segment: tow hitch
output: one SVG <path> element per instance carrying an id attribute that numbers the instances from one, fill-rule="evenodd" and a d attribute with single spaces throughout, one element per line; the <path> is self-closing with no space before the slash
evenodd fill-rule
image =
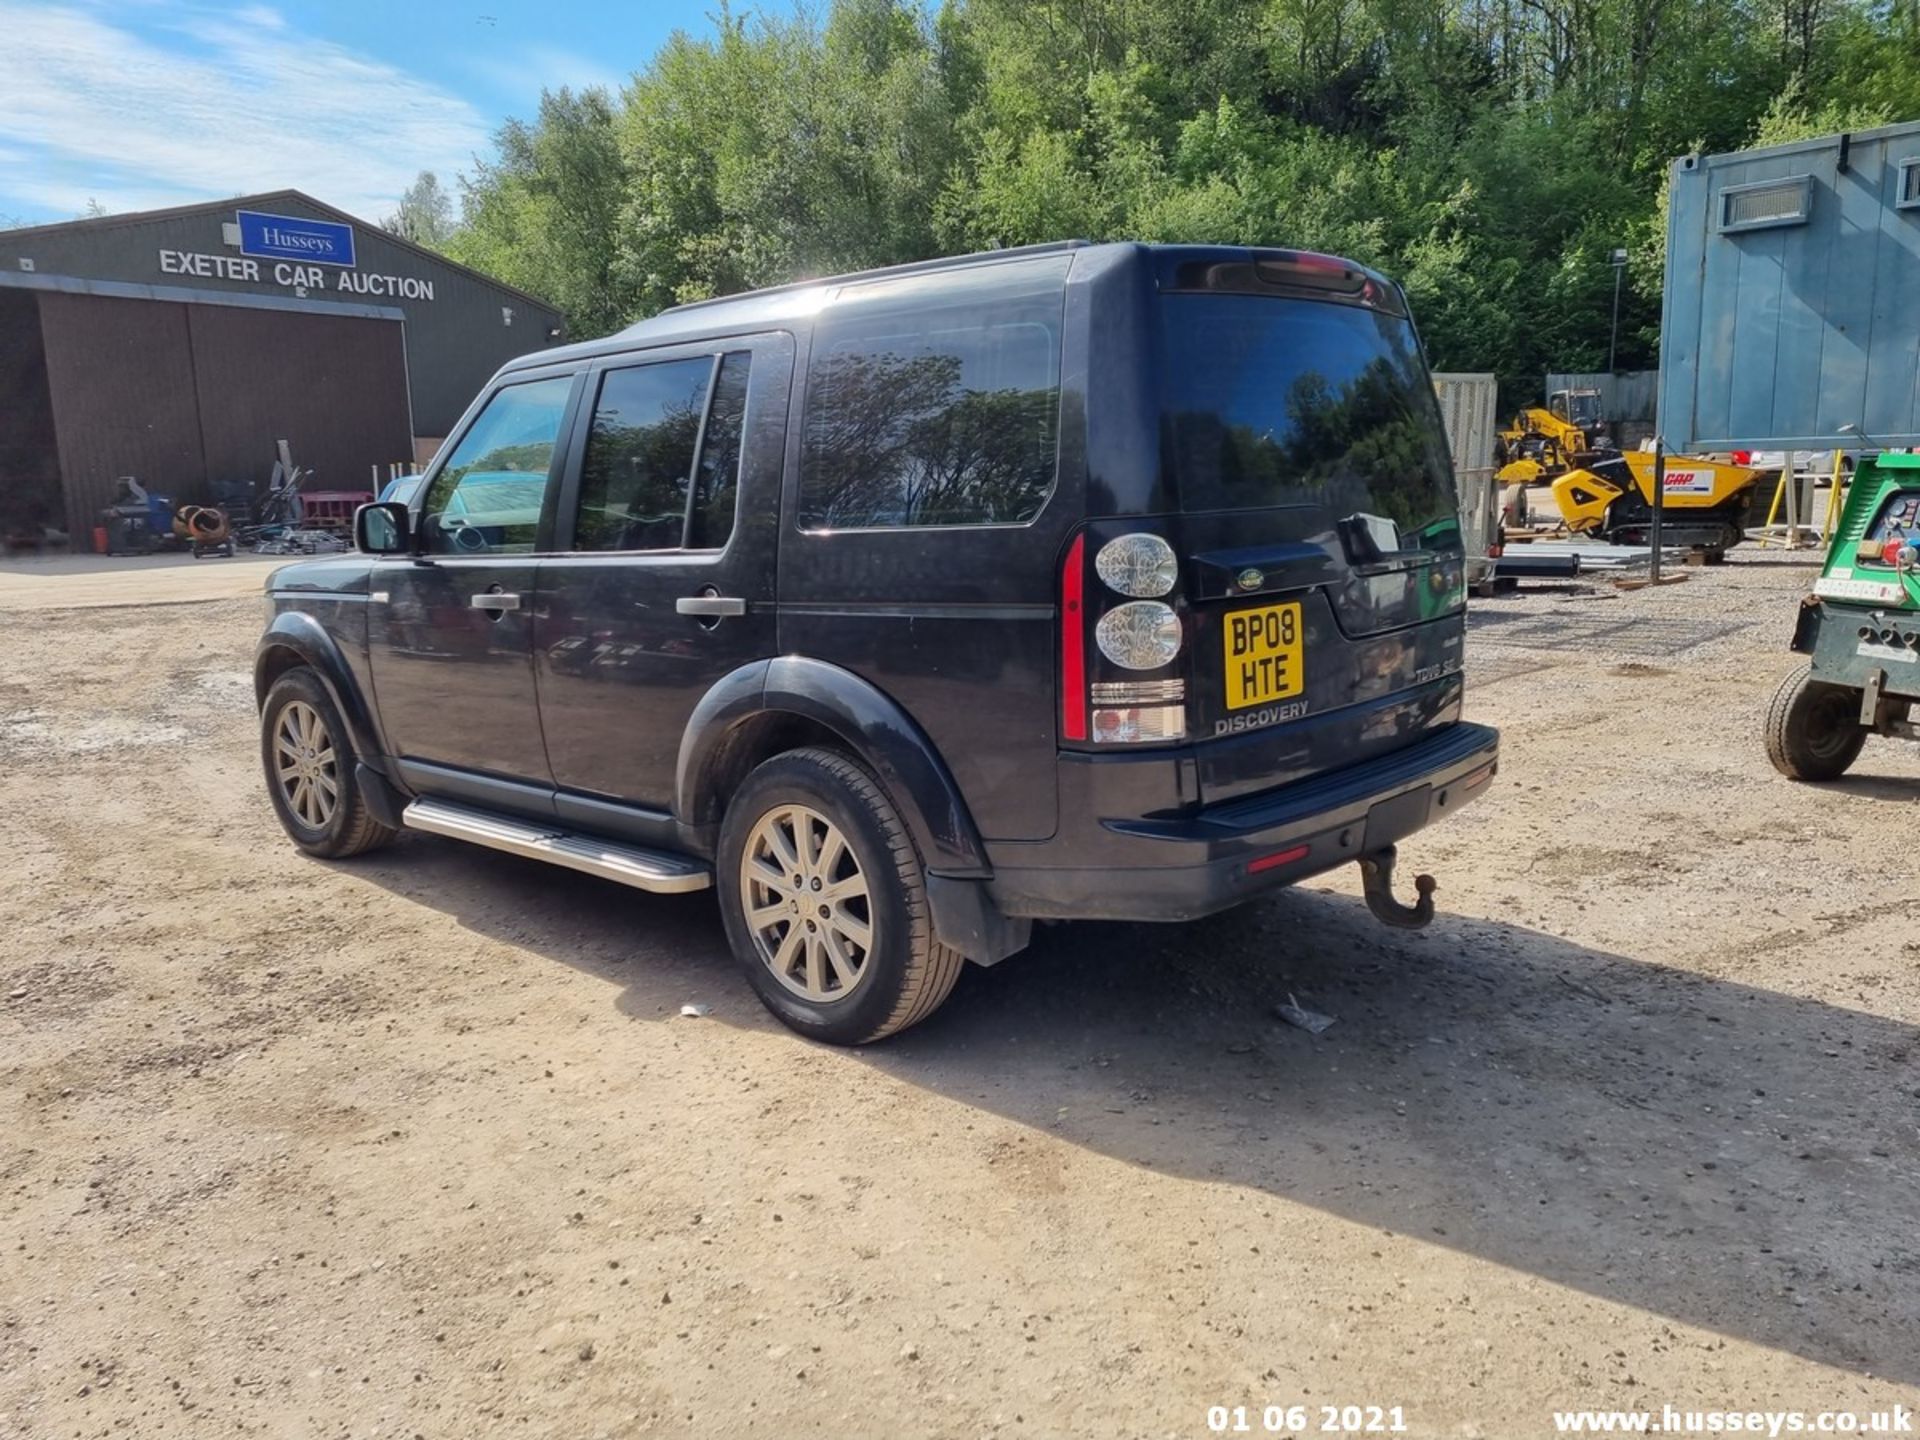
<path id="1" fill-rule="evenodd" d="M 1418 874 L 1413 881 L 1419 898 L 1413 906 L 1402 905 L 1392 894 L 1393 871 L 1397 856 L 1396 848 L 1390 845 L 1370 855 L 1362 856 L 1358 862 L 1361 871 L 1365 901 L 1372 914 L 1383 924 L 1396 928 L 1415 929 L 1424 928 L 1432 921 L 1435 911 L 1433 896 L 1438 884 L 1430 874 Z"/>

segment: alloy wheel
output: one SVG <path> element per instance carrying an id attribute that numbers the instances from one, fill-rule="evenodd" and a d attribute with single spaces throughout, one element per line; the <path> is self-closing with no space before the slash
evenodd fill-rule
<path id="1" fill-rule="evenodd" d="M 874 925 L 867 880 L 843 832 L 824 815 L 803 805 L 781 805 L 763 815 L 750 834 L 741 859 L 740 894 L 748 929 L 761 960 L 785 988 L 809 1002 L 824 1003 L 846 999 L 857 988 L 873 953 Z"/>
<path id="2" fill-rule="evenodd" d="M 325 829 L 332 819 L 339 802 L 339 779 L 337 753 L 325 722 L 317 710 L 305 701 L 293 700 L 282 709 L 275 726 L 273 756 L 277 783 L 289 811 L 306 827 L 317 830 Z"/>

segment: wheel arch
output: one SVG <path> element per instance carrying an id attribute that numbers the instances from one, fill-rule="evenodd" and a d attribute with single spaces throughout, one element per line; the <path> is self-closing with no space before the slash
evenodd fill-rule
<path id="1" fill-rule="evenodd" d="M 276 616 L 256 647 L 253 676 L 257 708 L 263 706 L 273 683 L 289 670 L 303 666 L 314 671 L 347 726 L 354 750 L 361 762 L 379 765 L 384 748 L 372 711 L 359 684 L 333 636 L 314 617 L 297 612 L 287 612 Z"/>
<path id="2" fill-rule="evenodd" d="M 984 877 L 991 874 L 984 847 L 958 786 L 929 738 L 897 703 L 866 679 L 834 664 L 804 657 L 783 657 L 742 666 L 712 687 L 691 716 L 680 746 L 676 771 L 675 815 L 710 854 L 727 799 L 756 764 L 788 749 L 819 745 L 844 752 L 865 766 L 896 804 L 929 871 L 949 877 Z"/>

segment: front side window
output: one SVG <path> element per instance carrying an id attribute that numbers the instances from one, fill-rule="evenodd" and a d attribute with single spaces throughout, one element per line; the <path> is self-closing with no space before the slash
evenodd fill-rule
<path id="1" fill-rule="evenodd" d="M 493 396 L 434 479 L 423 506 L 421 526 L 424 548 L 430 553 L 521 554 L 533 552 L 554 452 L 573 382 L 570 375 L 503 387 Z"/>
<path id="2" fill-rule="evenodd" d="M 1057 455 L 1061 299 L 1056 291 L 917 310 L 829 314 L 817 329 L 809 375 L 798 523 L 806 529 L 856 529 L 1022 523 L 1036 516 L 1053 488 Z"/>
<path id="3" fill-rule="evenodd" d="M 649 551 L 723 547 L 732 529 L 749 356 L 738 351 L 718 358 L 708 356 L 609 370 L 603 379 L 583 464 L 573 548 L 583 551 Z"/>

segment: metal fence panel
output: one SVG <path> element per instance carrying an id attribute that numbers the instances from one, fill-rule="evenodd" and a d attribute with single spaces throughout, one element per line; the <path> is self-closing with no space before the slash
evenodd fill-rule
<path id="1" fill-rule="evenodd" d="M 1497 417 L 1497 377 L 1492 373 L 1435 373 L 1432 378 L 1449 441 L 1456 473 L 1486 469 L 1492 466 Z"/>

